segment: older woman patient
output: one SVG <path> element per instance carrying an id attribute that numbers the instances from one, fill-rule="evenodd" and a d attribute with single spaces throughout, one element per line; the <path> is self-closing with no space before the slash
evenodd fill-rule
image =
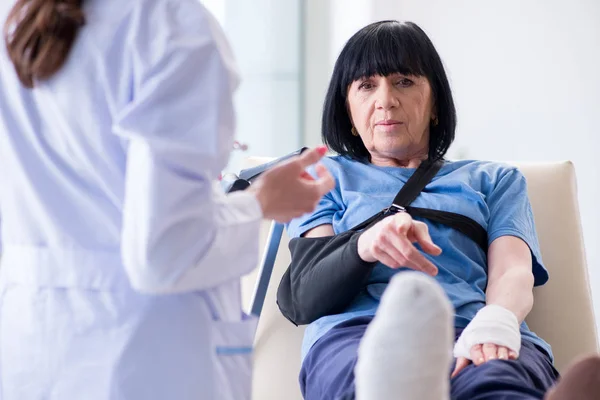
<path id="1" fill-rule="evenodd" d="M 335 65 L 324 107 L 322 131 L 325 143 L 339 155 L 322 161 L 336 179 L 336 188 L 323 198 L 315 211 L 289 223 L 290 237 L 319 238 L 342 234 L 389 205 L 398 191 L 423 162 L 442 161 L 441 168 L 412 204 L 417 207 L 455 213 L 469 218 L 488 232 L 485 247 L 449 225 L 401 213 L 389 216 L 359 234 L 353 249 L 339 260 L 337 275 L 352 270 L 362 278 L 360 291 L 346 304 L 327 307 L 327 296 L 319 298 L 319 307 L 329 311 L 317 315 L 306 329 L 302 352 L 301 389 L 306 399 L 444 399 L 541 399 L 558 378 L 549 344 L 528 329 L 524 321 L 533 306 L 532 288 L 549 280 L 541 256 L 524 177 L 516 168 L 499 163 L 475 161 L 445 162 L 445 155 L 455 136 L 456 113 L 450 88 L 440 57 L 426 34 L 416 24 L 385 21 L 365 26 L 346 43 Z M 320 285 L 306 276 L 290 284 L 307 288 L 292 287 L 290 297 L 301 292 L 306 294 L 289 301 L 299 307 L 309 303 Z M 303 257 L 301 263 L 312 254 L 293 254 L 293 258 Z M 331 289 L 332 298 L 344 287 Z M 423 273 L 405 273 L 409 268 Z"/>

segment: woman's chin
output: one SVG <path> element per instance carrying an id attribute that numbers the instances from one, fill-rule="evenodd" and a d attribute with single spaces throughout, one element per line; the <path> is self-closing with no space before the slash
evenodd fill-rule
<path id="1" fill-rule="evenodd" d="M 374 147 L 383 154 L 399 155 L 403 154 L 407 154 L 413 146 L 410 142 L 404 138 L 396 137 L 390 137 L 388 138 L 380 138 L 383 140 L 377 140 Z"/>

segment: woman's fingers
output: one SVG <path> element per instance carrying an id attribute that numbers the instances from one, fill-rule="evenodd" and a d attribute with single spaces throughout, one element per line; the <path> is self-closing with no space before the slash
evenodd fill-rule
<path id="1" fill-rule="evenodd" d="M 470 351 L 470 356 L 472 361 L 475 366 L 479 366 L 490 361 L 498 359 L 502 360 L 517 359 L 511 357 L 510 354 L 513 353 L 516 357 L 516 353 L 503 346 L 499 346 L 491 343 L 487 343 L 483 344 L 478 344 L 472 347 Z M 457 361 L 454 372 L 452 374 L 453 378 L 455 376 L 467 365 L 463 366 L 464 362 L 460 357 Z M 459 365 L 463 367 L 459 368 Z"/>
<path id="2" fill-rule="evenodd" d="M 433 242 L 430 236 L 428 227 L 425 223 L 418 221 L 413 221 L 413 232 L 415 241 L 417 242 L 426 253 L 436 256 L 438 256 L 442 253 L 442 249 Z"/>
<path id="3" fill-rule="evenodd" d="M 485 359 L 482 350 L 482 346 L 483 345 L 480 344 L 473 346 L 470 351 L 470 353 L 471 359 L 476 366 L 478 366 L 484 363 Z"/>
<path id="4" fill-rule="evenodd" d="M 377 245 L 372 247 L 371 253 L 378 261 L 391 268 L 398 268 L 402 266 L 395 258 L 388 253 L 389 248 Z"/>
<path id="5" fill-rule="evenodd" d="M 391 235 L 381 234 L 373 240 L 371 252 L 376 259 L 389 267 L 394 269 L 402 267 L 406 264 L 406 260 L 392 242 L 394 239 L 389 236 Z"/>
<path id="6" fill-rule="evenodd" d="M 421 254 L 407 238 L 393 233 L 390 233 L 381 237 L 381 243 L 385 248 L 386 253 L 390 255 L 397 263 L 395 267 L 407 267 L 416 270 L 421 271 L 433 276 L 437 275 L 437 267 Z"/>
<path id="7" fill-rule="evenodd" d="M 508 360 L 509 356 L 508 355 L 509 351 L 506 347 L 502 346 L 498 346 L 498 359 L 503 360 Z"/>
<path id="8" fill-rule="evenodd" d="M 440 254 L 441 249 L 432 243 L 426 224 L 414 220 L 407 213 L 399 213 L 387 218 L 365 232 L 359 241 L 359 253 L 363 259 L 375 259 L 392 268 L 405 267 L 420 271 L 432 276 L 438 275 L 438 268 L 414 246 L 410 239 L 420 243 L 422 248 L 431 254 Z"/>
<path id="9" fill-rule="evenodd" d="M 398 268 L 406 266 L 406 259 L 399 250 L 397 245 L 398 239 L 392 235 L 382 235 L 379 239 L 375 247 L 380 251 L 393 260 L 391 263 L 383 263 L 391 268 Z"/>
<path id="10" fill-rule="evenodd" d="M 399 240 L 400 251 L 405 258 L 406 258 L 407 264 L 406 266 L 412 269 L 419 270 L 424 272 L 432 276 L 436 276 L 438 272 L 438 268 L 432 263 L 405 237 L 400 237 Z"/>
<path id="11" fill-rule="evenodd" d="M 414 222 L 408 213 L 399 213 L 392 216 L 386 229 L 382 231 L 382 235 L 386 240 L 400 255 L 395 256 L 393 252 L 388 252 L 398 260 L 402 266 L 425 272 L 430 275 L 435 276 L 438 270 L 436 266 L 427 259 L 411 242 L 408 237 L 413 233 Z M 428 236 L 427 232 L 423 233 Z"/>
<path id="12" fill-rule="evenodd" d="M 494 344 L 490 343 L 484 343 L 482 347 L 482 351 L 486 362 L 492 360 L 498 359 L 498 346 Z"/>
<path id="13" fill-rule="evenodd" d="M 480 344 L 473 346 L 471 350 L 470 355 L 473 361 L 476 366 L 482 365 L 484 363 L 497 359 L 503 360 L 516 359 L 516 353 L 506 347 L 490 343 L 486 343 L 484 344 Z"/>
<path id="14" fill-rule="evenodd" d="M 453 378 L 456 376 L 465 368 L 471 363 L 467 358 L 463 357 L 459 357 L 456 362 L 456 365 L 454 370 L 452 373 L 451 378 Z"/>

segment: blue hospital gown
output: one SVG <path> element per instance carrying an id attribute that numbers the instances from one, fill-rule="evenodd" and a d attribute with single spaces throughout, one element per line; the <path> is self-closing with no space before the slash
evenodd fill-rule
<path id="1" fill-rule="evenodd" d="M 548 273 L 543 265 L 531 207 L 527 195 L 525 178 L 516 168 L 498 163 L 474 161 L 447 162 L 414 202 L 413 206 L 457 213 L 469 217 L 486 229 L 489 243 L 502 236 L 515 236 L 525 241 L 531 250 L 533 260 L 532 269 L 536 285 L 543 285 L 548 279 Z M 336 180 L 336 188 L 322 199 L 315 212 L 294 220 L 287 227 L 290 237 L 298 237 L 308 230 L 323 224 L 331 224 L 336 234 L 350 229 L 390 205 L 395 196 L 415 170 L 409 168 L 381 167 L 362 163 L 340 156 L 323 159 L 323 164 L 330 170 Z M 428 224 L 432 240 L 444 250 L 439 257 L 424 255 L 440 269 L 435 278 L 449 297 L 455 309 L 455 328 L 464 328 L 485 304 L 485 291 L 487 284 L 487 255 L 476 243 L 461 233 L 447 226 L 422 219 Z M 325 316 L 310 324 L 306 329 L 302 349 L 303 358 L 314 343 L 330 329 L 340 323 L 356 316 L 374 315 L 383 292 L 391 277 L 396 273 L 401 273 L 404 269 L 393 270 L 380 263 L 372 271 L 365 290 L 340 314 Z M 528 329 L 524 322 L 521 327 L 522 337 L 540 346 L 551 356 L 551 346 Z"/>

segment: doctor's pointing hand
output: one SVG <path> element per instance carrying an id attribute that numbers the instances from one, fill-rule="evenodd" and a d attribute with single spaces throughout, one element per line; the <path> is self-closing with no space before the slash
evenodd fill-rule
<path id="1" fill-rule="evenodd" d="M 316 163 L 326 153 L 326 147 L 319 147 L 304 152 L 295 158 L 264 172 L 249 190 L 255 194 L 261 205 L 265 218 L 275 220 L 279 222 L 286 222 L 314 210 L 322 196 L 334 188 L 335 182 L 332 176 L 323 165 L 319 164 L 315 167 L 318 177 L 315 181 L 312 176 L 305 172 L 306 168 Z"/>

